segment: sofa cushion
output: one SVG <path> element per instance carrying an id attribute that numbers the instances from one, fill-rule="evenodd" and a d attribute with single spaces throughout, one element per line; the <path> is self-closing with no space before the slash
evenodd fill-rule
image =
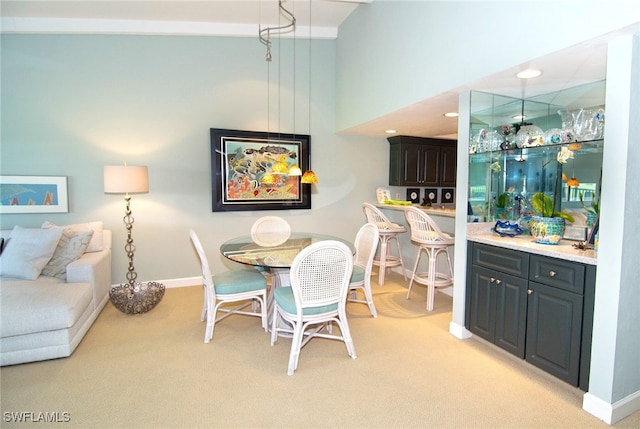
<path id="1" fill-rule="evenodd" d="M 6 337 L 69 328 L 73 325 L 92 303 L 93 293 L 89 283 L 65 283 L 58 279 L 51 277 L 41 276 L 36 282 L 20 280 L 3 279 L 0 285 L 0 333 L 2 337 Z"/>
<path id="2" fill-rule="evenodd" d="M 78 233 L 90 231 L 93 231 L 93 235 L 89 244 L 85 252 L 98 252 L 104 250 L 103 231 L 103 221 L 95 221 L 91 222 L 65 225 L 61 227 L 74 233 Z M 42 228 L 54 228 L 59 226 L 46 220 L 42 225 Z"/>
<path id="3" fill-rule="evenodd" d="M 92 230 L 80 233 L 76 233 L 68 229 L 64 229 L 55 251 L 52 257 L 42 270 L 41 274 L 47 276 L 51 276 L 66 280 L 66 268 L 68 264 L 74 261 L 84 254 L 88 246 L 93 234 Z"/>
<path id="4" fill-rule="evenodd" d="M 33 280 L 37 279 L 44 267 L 52 257 L 62 234 L 62 228 L 43 229 L 31 228 L 23 228 L 19 226 L 15 226 L 11 233 L 4 250 L 0 256 L 0 276 L 5 277 L 12 277 Z"/>

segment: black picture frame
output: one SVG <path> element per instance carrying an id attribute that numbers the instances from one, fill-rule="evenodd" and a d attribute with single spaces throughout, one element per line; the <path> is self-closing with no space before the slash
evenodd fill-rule
<path id="1" fill-rule="evenodd" d="M 311 192 L 310 185 L 302 184 L 299 177 L 272 171 L 274 164 L 279 161 L 283 161 L 290 167 L 296 163 L 303 172 L 309 170 L 310 162 L 310 135 L 276 133 L 210 128 L 211 144 L 212 212 L 219 212 L 261 210 L 311 209 Z M 263 179 L 269 173 L 275 178 L 275 183 L 267 184 Z"/>

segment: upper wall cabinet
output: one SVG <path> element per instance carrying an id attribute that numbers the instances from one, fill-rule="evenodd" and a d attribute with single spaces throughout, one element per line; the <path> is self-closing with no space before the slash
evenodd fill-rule
<path id="1" fill-rule="evenodd" d="M 471 92 L 471 117 L 469 151 L 469 201 L 475 218 L 488 221 L 501 219 L 526 221 L 533 213 L 531 198 L 535 193 L 542 192 L 555 200 L 556 211 L 565 210 L 582 212 L 593 211 L 599 204 L 603 145 L 605 107 L 604 103 L 605 82 L 601 81 L 527 99 L 520 99 L 479 92 Z"/>
<path id="2" fill-rule="evenodd" d="M 388 138 L 390 150 L 389 186 L 423 186 L 446 187 L 455 187 L 456 181 L 456 158 L 457 142 L 453 140 L 436 139 L 405 136 L 396 136 Z"/>

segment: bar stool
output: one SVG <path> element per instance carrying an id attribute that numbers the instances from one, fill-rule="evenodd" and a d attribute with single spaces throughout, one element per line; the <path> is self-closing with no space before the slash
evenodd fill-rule
<path id="1" fill-rule="evenodd" d="M 453 285 L 453 271 L 449 251 L 449 247 L 454 245 L 454 238 L 449 235 L 442 232 L 438 226 L 424 211 L 414 207 L 407 207 L 405 210 L 405 216 L 410 226 L 412 241 L 419 244 L 418 252 L 413 271 L 406 298 L 409 299 L 413 281 L 427 286 L 427 311 L 433 311 L 436 288 L 448 287 Z M 446 255 L 448 264 L 449 272 L 447 273 L 437 272 L 438 255 Z M 426 252 L 428 259 L 428 272 L 417 272 L 420 257 L 423 251 Z"/>
<path id="2" fill-rule="evenodd" d="M 401 247 L 397 237 L 399 234 L 407 231 L 404 226 L 392 222 L 376 207 L 372 204 L 363 202 L 362 206 L 368 223 L 374 223 L 379 228 L 380 252 L 380 256 L 374 259 L 374 265 L 379 266 L 378 284 L 383 286 L 386 269 L 397 266 L 401 266 L 405 282 L 407 278 L 401 252 Z M 397 248 L 398 255 L 391 254 L 387 246 L 391 240 L 395 240 Z"/>

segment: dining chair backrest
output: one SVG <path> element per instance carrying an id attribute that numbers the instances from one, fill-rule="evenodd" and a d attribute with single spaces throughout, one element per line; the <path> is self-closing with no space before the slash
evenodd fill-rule
<path id="1" fill-rule="evenodd" d="M 379 209 L 372 204 L 364 202 L 362 205 L 364 212 L 368 222 L 375 224 L 378 228 L 380 232 L 390 230 L 398 229 L 399 226 L 390 221 Z"/>
<path id="2" fill-rule="evenodd" d="M 443 233 L 433 219 L 422 210 L 415 207 L 407 207 L 405 210 L 405 216 L 410 226 L 411 240 L 424 244 L 447 244 L 453 241 L 452 237 Z"/>
<path id="3" fill-rule="evenodd" d="M 311 245 L 303 249 L 294 259 L 290 273 L 291 285 L 298 312 L 301 313 L 304 308 L 330 306 L 334 304 L 345 305 L 346 296 L 353 268 L 353 255 L 348 246 L 338 241 L 332 240 L 325 240 Z"/>
<path id="4" fill-rule="evenodd" d="M 202 281 L 205 288 L 215 297 L 215 291 L 212 274 L 207 258 L 201 243 L 197 235 L 194 230 L 189 230 L 190 238 L 200 261 L 202 274 Z"/>
<path id="5" fill-rule="evenodd" d="M 379 238 L 379 229 L 374 223 L 368 222 L 360 228 L 356 236 L 354 246 L 355 244 L 356 252 L 354 258 L 354 265 L 357 265 L 366 269 L 366 275 L 369 276 L 373 265 L 373 261 L 377 249 Z"/>
<path id="6" fill-rule="evenodd" d="M 251 236 L 253 241 L 257 244 L 264 247 L 271 247 L 279 245 L 287 241 L 290 236 L 291 230 L 289 223 L 283 218 L 276 216 L 265 216 L 256 220 L 253 224 L 251 230 Z"/>

